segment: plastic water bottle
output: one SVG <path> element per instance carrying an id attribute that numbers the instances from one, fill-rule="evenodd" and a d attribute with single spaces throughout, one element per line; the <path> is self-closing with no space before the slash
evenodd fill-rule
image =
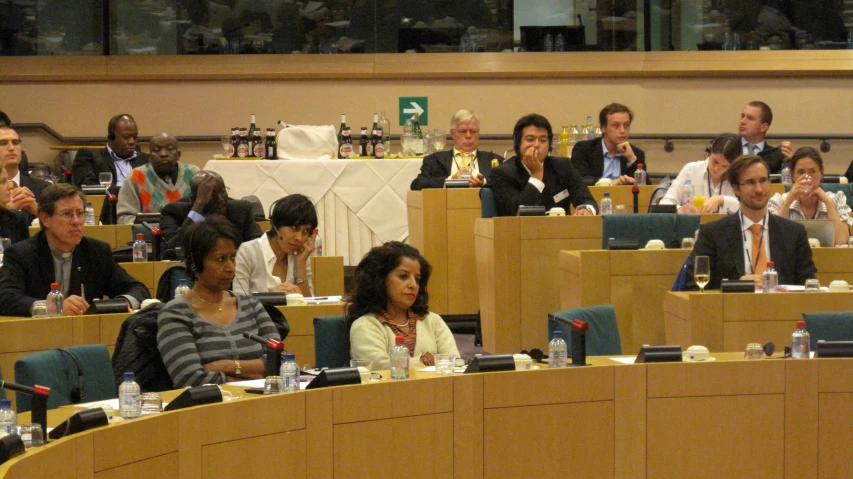
<path id="1" fill-rule="evenodd" d="M 553 52 L 554 50 L 554 41 L 552 36 L 550 33 L 546 33 L 543 43 L 544 43 L 543 48 L 544 52 Z"/>
<path id="2" fill-rule="evenodd" d="M 7 399 L 0 400 L 0 438 L 9 434 L 17 434 L 17 417 L 15 412 L 11 407 L 11 401 Z"/>
<path id="3" fill-rule="evenodd" d="M 566 47 L 566 44 L 565 39 L 561 32 L 556 35 L 556 37 L 554 43 L 554 51 L 559 52 L 564 52 Z"/>
<path id="4" fill-rule="evenodd" d="M 581 141 L 585 140 L 585 138 L 582 138 L 578 129 L 576 125 L 572 125 L 571 128 L 571 138 L 573 143 L 571 144 L 573 145 Z"/>
<path id="5" fill-rule="evenodd" d="M 94 209 L 92 206 L 91 202 L 87 202 L 85 206 L 85 213 L 84 226 L 95 226 L 95 216 Z"/>
<path id="6" fill-rule="evenodd" d="M 404 345 L 404 336 L 396 336 L 395 345 L 391 350 L 390 354 L 391 368 L 391 380 L 401 380 L 409 378 L 409 349 Z"/>
<path id="7" fill-rule="evenodd" d="M 605 192 L 602 200 L 600 206 L 601 211 L 601 215 L 608 215 L 613 213 L 613 204 L 609 192 Z"/>
<path id="8" fill-rule="evenodd" d="M 549 344 L 549 358 L 548 363 L 549 369 L 567 367 L 567 344 L 562 337 L 562 330 L 555 330 L 553 333 L 553 337 Z"/>
<path id="9" fill-rule="evenodd" d="M 580 138 L 583 140 L 587 140 L 590 136 L 589 125 L 582 125 L 580 132 Z"/>
<path id="10" fill-rule="evenodd" d="M 135 374 L 132 372 L 124 372 L 124 380 L 119 387 L 119 415 L 124 419 L 135 419 L 141 415 L 141 391 L 140 387 L 135 381 Z"/>
<path id="11" fill-rule="evenodd" d="M 789 163 L 785 162 L 782 167 L 781 174 L 780 173 L 782 183 L 786 186 L 791 186 L 793 182 Z"/>
<path id="12" fill-rule="evenodd" d="M 596 130 L 594 125 L 593 124 L 591 115 L 587 115 L 587 123 L 588 135 L 586 139 L 591 140 L 595 138 L 600 135 L 600 131 L 596 135 Z"/>
<path id="13" fill-rule="evenodd" d="M 810 335 L 806 329 L 805 321 L 797 321 L 797 326 L 792 335 L 792 341 L 791 358 L 803 358 L 808 359 L 810 356 Z"/>
<path id="14" fill-rule="evenodd" d="M 314 233 L 315 239 L 314 243 L 315 247 L 312 256 L 323 256 L 323 243 L 322 238 L 319 233 L 319 229 L 315 227 Z"/>
<path id="15" fill-rule="evenodd" d="M 185 298 L 187 294 L 190 290 L 187 283 L 187 279 L 179 279 L 179 284 L 176 288 L 174 298 Z"/>
<path id="16" fill-rule="evenodd" d="M 47 317 L 64 316 L 64 298 L 59 288 L 59 283 L 51 283 L 51 290 L 46 299 L 47 307 Z"/>
<path id="17" fill-rule="evenodd" d="M 646 172 L 644 169 L 644 164 L 640 163 L 634 173 L 635 185 L 646 185 L 647 183 L 646 181 L 647 177 Z"/>
<path id="18" fill-rule="evenodd" d="M 686 179 L 684 185 L 682 199 L 682 205 L 693 205 L 694 201 L 694 188 L 690 179 Z"/>
<path id="19" fill-rule="evenodd" d="M 283 392 L 300 391 L 300 369 L 295 360 L 295 354 L 289 353 L 285 353 L 283 357 L 282 365 L 280 369 L 280 375 L 283 381 Z"/>
<path id="20" fill-rule="evenodd" d="M 776 293 L 778 290 L 778 274 L 774 268 L 775 264 L 771 261 L 768 261 L 766 268 L 763 274 L 763 293 Z"/>
<path id="21" fill-rule="evenodd" d="M 144 262 L 148 261 L 148 249 L 146 241 L 144 239 L 144 234 L 139 232 L 136 236 L 136 239 L 133 245 L 133 262 Z"/>

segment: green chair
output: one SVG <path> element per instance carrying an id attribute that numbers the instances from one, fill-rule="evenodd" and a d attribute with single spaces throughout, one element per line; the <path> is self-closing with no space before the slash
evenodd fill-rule
<path id="1" fill-rule="evenodd" d="M 853 341 L 853 312 L 817 312 L 813 313 L 803 313 L 803 317 L 806 323 L 806 328 L 810 335 L 810 351 L 816 351 L 817 342 L 820 340 L 833 341 Z"/>
<path id="2" fill-rule="evenodd" d="M 567 310 L 549 314 L 548 323 L 548 340 L 553 339 L 553 331 L 560 330 L 568 345 L 568 355 L 572 355 L 571 330 L 569 325 L 556 320 L 556 317 L 570 320 L 577 319 L 586 322 L 589 326 L 586 336 L 586 352 L 588 356 L 622 355 L 622 351 L 617 321 L 612 305 L 597 305 Z"/>
<path id="3" fill-rule="evenodd" d="M 497 216 L 497 206 L 495 196 L 493 190 L 490 188 L 481 188 L 479 194 L 481 202 L 481 218 L 493 218 Z"/>
<path id="4" fill-rule="evenodd" d="M 345 316 L 316 317 L 313 322 L 314 328 L 315 356 L 315 367 L 320 368 L 325 367 L 332 368 L 349 366 L 350 356 L 349 324 Z"/>
<path id="5" fill-rule="evenodd" d="M 824 191 L 828 193 L 840 191 L 844 192 L 846 196 L 846 200 L 849 207 L 853 208 L 853 184 L 833 183 L 821 183 L 821 187 Z"/>
<path id="6" fill-rule="evenodd" d="M 161 276 L 158 282 L 156 293 L 156 299 L 160 300 L 162 303 L 166 303 L 174 299 L 175 290 L 179 283 L 179 279 L 186 279 L 188 288 L 194 287 L 194 279 L 191 274 L 187 271 L 187 265 L 183 262 L 178 262 L 168 267 Z"/>
<path id="7" fill-rule="evenodd" d="M 113 374 L 109 351 L 106 345 L 99 344 L 70 347 L 62 349 L 55 349 L 29 355 L 21 358 L 15 362 L 14 368 L 16 381 L 26 386 L 42 385 L 51 389 L 47 404 L 49 410 L 65 405 L 117 398 L 117 388 Z M 17 407 L 18 413 L 29 411 L 31 407 L 30 395 L 16 393 Z"/>
<path id="8" fill-rule="evenodd" d="M 607 249 L 608 239 L 612 238 L 624 240 L 637 240 L 639 248 L 643 248 L 650 239 L 661 239 L 667 247 L 676 243 L 680 245 L 681 239 L 687 237 L 694 237 L 696 231 L 699 227 L 700 215 L 662 213 L 650 213 L 648 214 L 613 214 L 603 216 L 602 249 Z"/>

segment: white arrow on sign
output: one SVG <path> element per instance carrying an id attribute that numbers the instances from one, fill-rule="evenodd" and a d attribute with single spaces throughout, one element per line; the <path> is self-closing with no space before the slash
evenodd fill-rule
<path id="1" fill-rule="evenodd" d="M 404 109 L 403 112 L 405 114 L 413 114 L 418 113 L 416 114 L 421 115 L 424 113 L 424 109 L 419 105 L 415 102 L 410 102 L 410 104 L 415 108 Z"/>

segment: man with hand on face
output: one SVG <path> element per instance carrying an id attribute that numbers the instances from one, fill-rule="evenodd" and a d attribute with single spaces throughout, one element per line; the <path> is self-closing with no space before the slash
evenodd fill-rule
<path id="1" fill-rule="evenodd" d="M 149 163 L 134 169 L 119 190 L 117 209 L 117 223 L 122 224 L 133 224 L 137 213 L 160 213 L 165 205 L 190 194 L 190 183 L 193 175 L 200 170 L 195 165 L 179 162 L 181 154 L 176 138 L 166 133 L 161 133 L 153 137 L 149 145 Z"/>
<path id="2" fill-rule="evenodd" d="M 597 204 L 581 177 L 569 159 L 550 156 L 552 132 L 552 127 L 547 119 L 537 114 L 531 114 L 519 119 L 513 130 L 514 148 L 517 156 L 503 163 L 492 171 L 491 185 L 495 193 L 498 216 L 511 216 L 517 214 L 519 206 L 543 206 L 548 210 L 554 207 L 561 207 L 568 211 L 570 204 L 575 208 L 574 215 L 596 215 Z"/>
<path id="3" fill-rule="evenodd" d="M 770 191 L 769 170 L 766 163 L 757 155 L 743 155 L 734 161 L 728 170 L 729 181 L 740 202 L 740 212 L 701 226 L 696 243 L 686 265 L 687 271 L 693 272 L 696 256 L 708 256 L 710 260 L 710 279 L 707 289 L 720 289 L 722 279 L 737 279 L 754 281 L 757 289 L 763 287 L 763 274 L 769 261 L 773 261 L 780 285 L 803 285 L 806 279 L 814 278 L 817 271 L 813 261 L 805 226 L 768 212 L 768 202 Z M 688 274 L 687 289 L 698 289 L 692 274 Z"/>
<path id="4" fill-rule="evenodd" d="M 84 315 L 93 300 L 107 296 L 111 298 L 121 297 L 127 301 L 129 308 L 137 309 L 142 301 L 150 297 L 147 287 L 132 277 L 114 261 L 110 247 L 107 243 L 83 236 L 83 230 L 85 197 L 79 189 L 69 184 L 55 184 L 47 187 L 41 195 L 38 214 L 41 230 L 36 236 L 20 242 L 4 251 L 4 263 L 0 273 L 0 316 L 29 316 L 33 302 L 45 299 L 51 290 L 51 283 L 58 283 L 64 298 L 64 315 Z"/>
<path id="5" fill-rule="evenodd" d="M 487 183 L 492 169 L 504 161 L 503 157 L 490 152 L 478 151 L 480 130 L 480 124 L 478 115 L 472 111 L 463 109 L 456 112 L 451 120 L 451 134 L 454 144 L 452 151 L 441 151 L 428 155 L 424 158 L 420 173 L 410 186 L 414 191 L 426 188 L 442 188 L 446 179 L 461 179 L 463 174 L 468 176 L 469 187 L 482 187 Z"/>
<path id="6" fill-rule="evenodd" d="M 5 162 L 5 173 L 7 178 L 3 185 L 10 181 L 10 196 L 5 208 L 25 212 L 28 216 L 28 225 L 38 214 L 37 200 L 41 192 L 50 184 L 45 181 L 21 174 L 19 167 L 22 160 L 22 141 L 16 130 L 7 126 L 0 126 L 0 162 Z"/>
<path id="7" fill-rule="evenodd" d="M 99 185 L 99 173 L 106 172 L 112 173 L 112 183 L 110 188 L 117 190 L 130 174 L 132 169 L 145 165 L 148 161 L 147 155 L 137 151 L 138 127 L 132 116 L 125 114 L 113 116 L 108 125 L 108 142 L 104 150 L 96 150 L 85 148 L 79 150 L 73 162 L 73 183 L 78 186 L 89 185 Z"/>
<path id="8" fill-rule="evenodd" d="M 771 174 L 777 174 L 781 172 L 783 163 L 790 161 L 794 153 L 794 149 L 791 141 L 783 141 L 777 148 L 767 145 L 765 138 L 773 119 L 772 111 L 766 103 L 759 101 L 752 101 L 745 106 L 742 112 L 738 130 L 741 137 L 742 149 L 742 155 L 758 155 L 767 163 Z"/>
<path id="9" fill-rule="evenodd" d="M 255 221 L 251 204 L 246 201 L 228 198 L 227 190 L 222 177 L 213 171 L 204 170 L 195 174 L 190 181 L 190 196 L 184 197 L 177 201 L 165 205 L 161 211 L 160 229 L 166 242 L 173 246 L 182 245 L 182 230 L 195 222 L 204 221 L 205 216 L 212 214 L 224 215 L 237 229 L 241 236 L 241 241 L 245 242 L 260 237 L 263 233 Z"/>
<path id="10" fill-rule="evenodd" d="M 599 179 L 606 178 L 612 180 L 612 185 L 634 185 L 634 179 L 633 175 L 640 163 L 648 170 L 644 151 L 629 143 L 630 129 L 635 115 L 627 106 L 617 103 L 613 103 L 603 108 L 598 116 L 602 133 L 602 137 L 579 142 L 573 147 L 572 162 L 579 173 L 587 184 L 595 184 Z"/>

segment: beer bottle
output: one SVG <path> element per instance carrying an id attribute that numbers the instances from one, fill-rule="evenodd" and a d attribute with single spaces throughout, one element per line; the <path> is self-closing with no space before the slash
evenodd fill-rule
<path id="1" fill-rule="evenodd" d="M 265 147 L 265 159 L 272 160 L 277 159 L 277 144 L 275 132 L 273 128 L 268 128 L 266 132 L 266 138 L 267 136 Z"/>
<path id="2" fill-rule="evenodd" d="M 342 132 L 342 136 L 340 142 L 339 149 L 339 153 L 338 157 L 342 159 L 348 159 L 353 153 L 353 147 L 350 128 L 347 125 Z"/>
<path id="3" fill-rule="evenodd" d="M 423 155 L 424 149 L 423 133 L 422 132 L 419 123 L 419 114 L 415 112 L 413 126 L 413 131 L 417 138 L 415 147 L 415 151 L 416 155 Z"/>
<path id="4" fill-rule="evenodd" d="M 362 126 L 361 131 L 359 146 L 359 156 L 365 157 L 370 155 L 368 152 L 369 141 L 368 140 L 367 128 Z"/>
<path id="5" fill-rule="evenodd" d="M 254 114 L 250 114 L 250 125 L 248 131 L 248 138 L 247 138 L 249 150 L 249 156 L 254 156 L 254 145 L 256 141 L 255 134 L 256 127 L 255 123 L 256 119 Z"/>
<path id="6" fill-rule="evenodd" d="M 265 149 L 263 139 L 261 135 L 261 130 L 256 128 L 254 137 L 255 141 L 253 147 L 253 156 L 259 158 L 263 158 L 265 153 Z"/>
<path id="7" fill-rule="evenodd" d="M 250 151 L 248 140 L 248 134 L 246 128 L 241 128 L 239 141 L 237 149 L 237 157 L 244 158 L 250 155 Z"/>
<path id="8" fill-rule="evenodd" d="M 338 159 L 346 159 L 350 155 L 346 155 L 343 153 L 344 143 L 344 131 L 349 132 L 349 128 L 346 122 L 346 114 L 341 114 L 341 124 L 338 133 L 338 140 L 339 146 Z M 351 144 L 350 146 L 350 152 L 351 150 Z"/>
<path id="9" fill-rule="evenodd" d="M 367 137 L 366 154 L 365 156 L 372 157 L 374 156 L 374 143 L 372 131 L 365 129 L 364 132 L 365 136 Z"/>
<path id="10" fill-rule="evenodd" d="M 374 123 L 372 135 L 372 141 L 373 145 L 374 155 L 378 160 L 384 158 L 385 154 L 384 143 L 383 145 L 382 129 L 378 121 L 378 116 L 374 113 Z"/>
<path id="11" fill-rule="evenodd" d="M 228 157 L 237 157 L 237 148 L 239 143 L 239 139 L 238 132 L 239 131 L 238 127 L 233 127 L 231 130 L 231 135 L 230 144 L 228 152 Z"/>

